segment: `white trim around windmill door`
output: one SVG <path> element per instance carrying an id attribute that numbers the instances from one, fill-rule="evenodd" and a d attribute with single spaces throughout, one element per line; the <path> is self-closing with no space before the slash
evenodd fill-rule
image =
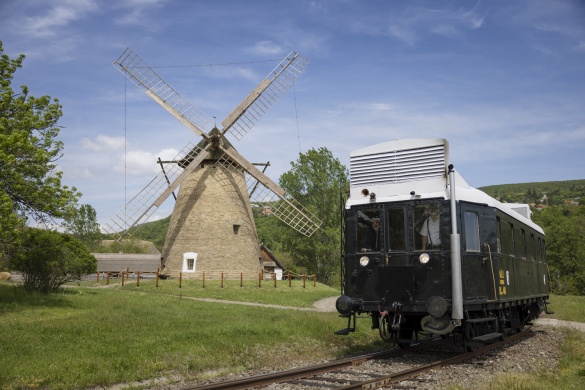
<path id="1" fill-rule="evenodd" d="M 187 252 L 183 253 L 183 261 L 182 272 L 187 273 L 195 273 L 196 271 L 196 263 L 198 254 L 194 252 Z"/>

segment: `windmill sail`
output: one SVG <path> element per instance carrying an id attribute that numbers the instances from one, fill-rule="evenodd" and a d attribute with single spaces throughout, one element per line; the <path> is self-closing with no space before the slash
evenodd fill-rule
<path id="1" fill-rule="evenodd" d="M 221 132 L 214 127 L 214 121 L 190 103 L 171 87 L 132 50 L 128 49 L 114 62 L 114 66 L 183 124 L 204 139 L 196 147 L 188 146 L 174 160 L 183 162 L 163 171 L 150 182 L 146 187 L 115 215 L 111 222 L 103 227 L 107 233 L 128 233 L 138 222 L 144 222 L 197 167 L 204 160 L 216 151 L 227 153 L 231 168 L 238 171 L 239 175 L 234 177 L 248 177 L 259 182 L 260 190 L 253 190 L 248 186 L 249 193 L 270 203 L 273 214 L 308 237 L 318 228 L 321 222 L 300 204 L 290 197 L 275 183 L 255 167 L 230 146 L 223 146 L 224 134 L 228 132 L 239 140 L 249 131 L 280 97 L 286 93 L 309 64 L 310 60 L 293 51 L 278 64 L 269 74 L 226 118 L 222 123 L 225 128 Z M 233 183 L 225 183 L 226 193 L 233 189 Z"/>
<path id="2" fill-rule="evenodd" d="M 187 127 L 195 133 L 207 139 L 207 133 L 214 128 L 214 121 L 184 98 L 168 84 L 134 52 L 128 48 L 124 52 L 113 64 L 117 68 L 128 78 L 139 87 L 145 90 L 148 95 Z"/>
<path id="3" fill-rule="evenodd" d="M 249 190 L 249 193 L 253 193 L 251 201 L 259 202 L 269 207 L 270 213 L 288 225 L 304 235 L 309 237 L 318 229 L 322 222 L 312 213 L 293 198 L 285 193 L 286 192 L 252 164 L 247 161 L 233 148 L 226 148 L 223 155 L 216 164 L 235 171 L 240 171 L 246 174 L 246 184 Z"/>
<path id="4" fill-rule="evenodd" d="M 152 214 L 168 197 L 179 185 L 186 175 L 193 171 L 197 166 L 206 156 L 207 152 L 199 147 L 189 142 L 177 155 L 173 160 L 176 164 L 171 164 L 166 170 L 161 172 L 157 175 L 135 196 L 122 208 L 115 214 L 109 222 L 101 227 L 107 233 L 117 235 L 130 234 L 133 228 L 140 222 L 146 221 Z M 189 161 L 188 165 L 181 164 L 182 161 Z"/>
<path id="5" fill-rule="evenodd" d="M 240 140 L 249 131 L 277 100 L 283 96 L 293 85 L 309 64 L 310 60 L 293 51 L 289 55 L 282 60 L 260 83 L 222 122 L 223 129 L 222 134 L 228 132 L 237 139 Z"/>

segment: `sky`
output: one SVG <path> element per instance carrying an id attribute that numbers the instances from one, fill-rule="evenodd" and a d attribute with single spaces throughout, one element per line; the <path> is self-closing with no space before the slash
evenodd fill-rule
<path id="1" fill-rule="evenodd" d="M 134 51 L 168 83 L 195 106 L 220 123 L 292 49 L 312 61 L 291 90 L 271 108 L 242 140 L 229 139 L 237 150 L 251 162 L 271 162 L 266 174 L 276 182 L 302 152 L 325 147 L 348 168 L 350 151 L 387 141 L 411 138 L 444 138 L 449 141 L 451 164 L 473 188 L 498 184 L 585 179 L 585 3 L 579 0 L 408 1 L 364 0 L 221 0 L 51 0 L 1 0 L 0 5 L 0 36 L 5 54 L 13 58 L 25 53 L 23 68 L 18 70 L 11 86 L 16 91 L 25 84 L 33 97 L 47 95 L 58 99 L 63 108 L 58 139 L 64 143 L 63 157 L 58 161 L 65 185 L 76 187 L 83 195 L 79 203 L 91 205 L 97 212 L 98 222 L 105 223 L 160 171 L 156 158 L 171 158 L 188 143 L 201 140 L 128 80 L 111 64 L 128 48 Z M 173 207 L 170 199 L 154 213 L 150 220 L 168 216 Z"/>

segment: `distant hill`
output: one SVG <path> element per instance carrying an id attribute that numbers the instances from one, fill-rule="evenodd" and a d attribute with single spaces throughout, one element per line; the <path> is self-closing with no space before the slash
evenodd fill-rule
<path id="1" fill-rule="evenodd" d="M 581 202 L 585 199 L 585 179 L 583 180 L 557 181 L 547 182 L 539 182 L 512 184 L 495 185 L 478 188 L 489 195 L 503 202 L 516 203 L 523 203 L 548 206 L 568 204 L 577 204 Z"/>
<path id="2" fill-rule="evenodd" d="M 139 228 L 134 235 L 136 238 L 152 242 L 158 250 L 162 252 L 162 249 L 171 218 L 170 214 L 169 216 L 163 219 L 158 220 L 141 224 Z"/>

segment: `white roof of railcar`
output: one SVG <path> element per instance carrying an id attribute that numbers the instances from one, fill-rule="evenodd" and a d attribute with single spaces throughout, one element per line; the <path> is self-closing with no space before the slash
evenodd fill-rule
<path id="1" fill-rule="evenodd" d="M 346 203 L 346 209 L 354 205 L 373 203 L 369 196 L 363 196 L 363 190 L 375 194 L 375 203 L 437 198 L 450 199 L 449 182 L 448 178 L 449 154 L 448 142 L 444 139 L 406 139 L 386 142 L 359 149 L 350 153 L 350 197 Z M 455 170 L 456 199 L 460 201 L 483 204 L 496 208 L 542 233 L 542 229 L 531 220 L 528 205 L 502 203 L 483 192 L 470 186 Z"/>

